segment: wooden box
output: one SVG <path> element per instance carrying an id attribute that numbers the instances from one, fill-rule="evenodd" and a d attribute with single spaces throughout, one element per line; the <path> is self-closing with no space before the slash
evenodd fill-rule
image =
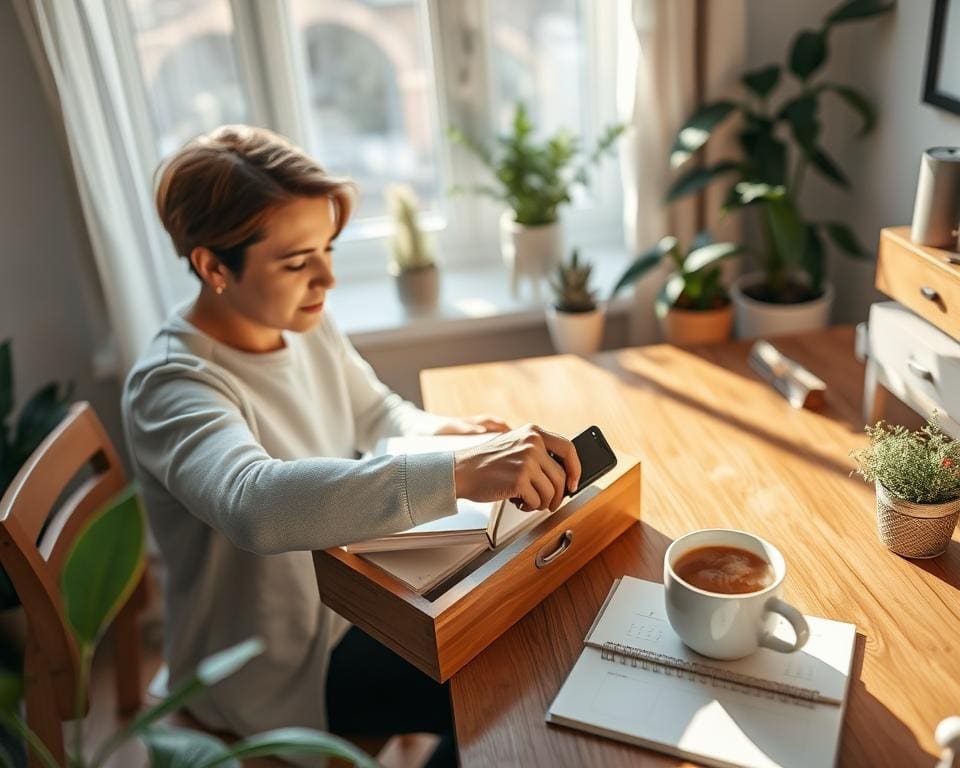
<path id="1" fill-rule="evenodd" d="M 433 592 L 421 595 L 360 556 L 337 549 L 313 552 L 319 592 L 324 603 L 435 679 L 443 683 L 639 519 L 641 496 L 641 466 L 636 460 L 620 455 L 617 467 L 530 530 L 525 531 L 496 550 L 484 554 Z"/>

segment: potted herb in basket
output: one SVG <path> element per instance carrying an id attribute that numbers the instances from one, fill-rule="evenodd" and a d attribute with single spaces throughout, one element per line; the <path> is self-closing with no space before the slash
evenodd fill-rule
<path id="1" fill-rule="evenodd" d="M 882 422 L 866 428 L 871 443 L 866 447 L 851 453 L 858 465 L 856 472 L 876 485 L 876 505 L 879 537 L 891 551 L 909 558 L 931 558 L 943 553 L 949 544 L 960 513 L 960 443 L 939 429 L 934 415 L 921 430 L 912 431 L 902 426 L 890 426 Z"/>
<path id="2" fill-rule="evenodd" d="M 698 344 L 719 342 L 729 338 L 733 320 L 733 310 L 728 293 L 723 283 L 720 262 L 742 252 L 742 246 L 728 242 L 713 243 L 708 232 L 699 233 L 686 255 L 681 251 L 677 238 L 670 236 L 664 237 L 653 247 L 636 258 L 619 279 L 611 294 L 611 299 L 620 291 L 662 263 L 666 263 L 674 270 L 659 293 L 656 302 L 656 313 L 665 339 L 672 344 Z"/>
<path id="3" fill-rule="evenodd" d="M 827 152 L 822 142 L 821 105 L 825 98 L 837 97 L 860 117 L 859 138 L 871 131 L 876 119 L 874 107 L 862 93 L 848 85 L 817 78 L 829 57 L 829 37 L 836 26 L 880 15 L 892 9 L 895 3 L 882 0 L 847 0 L 830 12 L 819 26 L 797 32 L 784 65 L 772 64 L 746 73 L 740 78 L 745 90 L 743 98 L 713 102 L 701 106 L 678 132 L 669 160 L 675 169 L 685 164 L 710 139 L 716 128 L 736 115 L 741 122 L 738 135 L 741 157 L 694 168 L 678 177 L 668 194 L 668 202 L 699 191 L 718 178 L 730 179 L 726 209 L 749 208 L 758 213 L 764 240 L 759 273 L 743 275 L 732 287 L 738 336 L 749 337 L 825 327 L 833 300 L 833 289 L 825 277 L 825 237 L 850 256 L 865 256 L 867 252 L 847 225 L 837 220 L 812 220 L 800 206 L 802 188 L 809 171 L 846 190 L 851 183 L 838 163 Z"/>
<path id="4" fill-rule="evenodd" d="M 574 249 L 570 261 L 557 267 L 555 280 L 551 283 L 556 296 L 555 304 L 547 308 L 547 326 L 554 347 L 558 353 L 589 354 L 598 351 L 602 341 L 605 313 L 605 307 L 596 302 L 596 291 L 590 288 L 592 264 L 580 261 L 578 250 Z"/>
<path id="5" fill-rule="evenodd" d="M 497 137 L 496 150 L 490 150 L 458 128 L 450 128 L 449 135 L 452 141 L 465 147 L 491 171 L 497 182 L 493 185 L 476 185 L 465 190 L 492 198 L 507 206 L 500 219 L 501 256 L 510 271 L 512 291 L 517 295 L 519 280 L 523 277 L 531 278 L 535 297 L 539 295 L 539 284 L 562 259 L 563 239 L 558 216 L 559 206 L 570 202 L 573 184 L 588 184 L 588 173 L 611 149 L 625 128 L 622 124 L 611 125 L 603 130 L 594 148 L 586 153 L 577 137 L 563 131 L 541 142 L 534 139 L 534 127 L 522 102 L 516 108 L 511 133 Z"/>
<path id="6" fill-rule="evenodd" d="M 406 308 L 413 311 L 430 309 L 437 304 L 439 293 L 439 275 L 432 253 L 418 222 L 419 201 L 413 189 L 406 185 L 395 184 L 387 188 L 386 195 L 395 228 L 390 243 L 390 255 L 389 272 L 395 279 L 399 299 Z"/>

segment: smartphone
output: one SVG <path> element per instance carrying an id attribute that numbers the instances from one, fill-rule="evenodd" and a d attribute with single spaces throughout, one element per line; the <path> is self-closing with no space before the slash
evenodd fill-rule
<path id="1" fill-rule="evenodd" d="M 617 465 L 617 459 L 605 437 L 597 426 L 590 426 L 571 440 L 573 444 L 581 463 L 581 476 L 577 490 L 564 495 L 574 495 L 594 482 Z"/>

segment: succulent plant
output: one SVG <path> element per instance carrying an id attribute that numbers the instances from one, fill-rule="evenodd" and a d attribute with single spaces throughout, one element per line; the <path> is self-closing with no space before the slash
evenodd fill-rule
<path id="1" fill-rule="evenodd" d="M 413 189 L 407 185 L 395 184 L 388 187 L 385 193 L 394 223 L 394 232 L 390 242 L 392 269 L 394 273 L 427 268 L 434 265 L 434 259 L 424 234 L 420 228 L 418 221 L 419 201 Z"/>
<path id="2" fill-rule="evenodd" d="M 590 289 L 590 281 L 592 266 L 589 262 L 580 262 L 578 250 L 573 249 L 569 263 L 558 265 L 555 279 L 550 282 L 556 294 L 555 306 L 558 311 L 576 313 L 588 312 L 596 309 L 595 291 Z"/>

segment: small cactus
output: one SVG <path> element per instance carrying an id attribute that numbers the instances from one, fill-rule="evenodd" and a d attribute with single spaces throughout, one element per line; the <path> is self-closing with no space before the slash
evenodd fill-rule
<path id="1" fill-rule="evenodd" d="M 588 312 L 596 309 L 596 291 L 590 289 L 589 283 L 593 265 L 587 262 L 580 263 L 578 250 L 574 248 L 569 263 L 561 263 L 557 268 L 556 277 L 551 283 L 557 298 L 555 306 L 558 311 L 576 313 Z"/>
<path id="2" fill-rule="evenodd" d="M 390 248 L 392 260 L 392 271 L 396 273 L 426 268 L 434 265 L 434 260 L 426 239 L 418 224 L 419 201 L 413 189 L 407 185 L 395 184 L 388 187 L 385 194 L 394 223 L 394 232 L 390 242 Z"/>

